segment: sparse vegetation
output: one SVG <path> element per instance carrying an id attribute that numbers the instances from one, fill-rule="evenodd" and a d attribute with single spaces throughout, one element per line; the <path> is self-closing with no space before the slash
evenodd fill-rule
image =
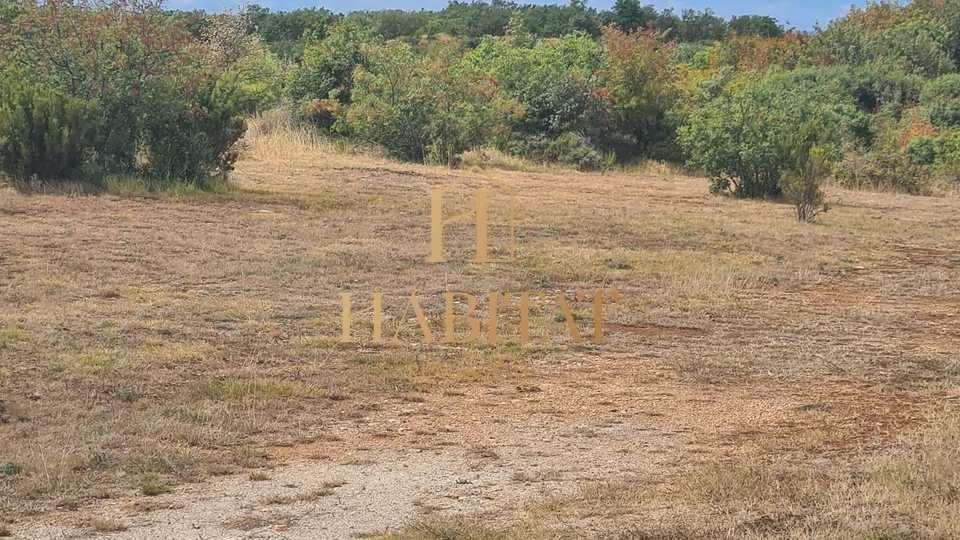
<path id="1" fill-rule="evenodd" d="M 336 486 L 330 487 L 325 486 L 320 488 L 291 495 L 275 495 L 262 500 L 260 504 L 271 505 L 282 505 L 291 504 L 297 502 L 311 502 L 316 500 L 333 494 Z"/>
<path id="2" fill-rule="evenodd" d="M 129 202 L 79 198 L 59 210 L 57 195 L 15 195 L 18 205 L 37 216 L 29 236 L 16 215 L 0 215 L 3 237 L 16 237 L 17 286 L 4 290 L 2 300 L 19 315 L 0 320 L 5 349 L 0 455 L 23 468 L 0 482 L 8 512 L 47 511 L 69 498 L 79 511 L 90 511 L 106 489 L 121 501 L 131 490 L 160 505 L 188 494 L 148 497 L 194 481 L 218 482 L 224 473 L 259 482 L 253 505 L 284 484 L 276 453 L 354 454 L 341 460 L 350 467 L 378 468 L 376 447 L 426 448 L 463 461 L 462 489 L 479 487 L 473 475 L 498 471 L 505 488 L 538 492 L 583 484 L 576 462 L 538 467 L 517 463 L 516 449 L 489 438 L 509 426 L 540 445 L 557 438 L 568 450 L 587 445 L 617 464 L 618 452 L 647 452 L 634 444 L 617 449 L 620 430 L 639 425 L 674 432 L 703 418 L 691 440 L 728 442 L 750 454 L 781 457 L 797 465 L 820 459 L 832 482 L 846 481 L 841 471 L 860 464 L 856 448 L 868 448 L 878 460 L 901 454 L 890 433 L 907 432 L 929 412 L 943 406 L 940 392 L 960 380 L 942 333 L 954 319 L 923 317 L 947 306 L 960 271 L 950 222 L 956 210 L 954 201 L 823 188 L 843 200 L 843 211 L 818 217 L 826 226 L 813 228 L 783 219 L 783 207 L 732 198 L 710 198 L 702 178 L 636 179 L 626 174 L 497 172 L 498 178 L 515 189 L 518 208 L 544 208 L 522 218 L 521 227 L 539 233 L 524 240 L 522 257 L 491 275 L 482 265 L 458 275 L 394 255 L 415 252 L 421 240 L 402 226 L 421 207 L 408 179 L 442 187 L 452 179 L 446 169 L 386 162 L 378 157 L 334 152 L 321 161 L 312 154 L 258 153 L 259 139 L 248 139 L 249 151 L 235 171 L 236 182 L 261 190 L 150 201 L 136 214 L 102 217 L 105 202 L 121 213 Z M 406 282 L 445 282 L 453 290 L 469 290 L 478 278 L 503 280 L 505 289 L 619 290 L 622 304 L 603 315 L 607 344 L 568 343 L 563 326 L 552 330 L 549 343 L 517 343 L 518 303 L 501 306 L 500 343 L 471 342 L 460 347 L 338 344 L 340 300 L 326 284 L 376 279 L 390 298 L 402 298 Z M 657 534 L 628 520 L 648 514 L 630 498 L 677 506 L 710 497 L 690 491 L 660 492 L 665 484 L 631 484 L 619 468 L 610 491 L 599 489 L 555 506 L 588 509 L 593 499 L 617 504 L 619 529 Z M 66 275 L 42 262 L 50 241 L 63 242 L 64 261 L 101 260 L 111 271 L 109 283 L 76 265 Z M 304 501 L 326 505 L 332 486 L 303 485 L 268 504 L 275 512 Z M 677 450 L 715 478 L 733 466 L 714 450 L 730 447 L 711 442 L 697 452 Z M 346 188 L 358 175 L 380 175 L 376 203 Z M 210 232 L 209 213 L 220 212 L 249 224 L 239 232 Z M 466 376 L 465 368 L 527 365 L 512 378 Z M 245 263 L 242 274 L 229 262 L 259 237 L 268 256 Z M 221 276 L 228 290 L 271 290 L 272 299 L 210 293 L 212 276 Z M 127 226 L 166 223 L 176 218 L 181 232 L 171 238 L 162 227 L 140 226 L 119 252 L 115 239 Z M 461 418 L 500 418 L 480 430 L 438 421 L 435 411 Z M 531 327 L 566 323 L 536 301 L 531 307 Z M 589 305 L 571 306 L 573 320 L 585 337 L 595 328 Z M 359 254 L 346 263 L 325 265 L 319 280 L 315 258 L 337 250 Z M 718 501 L 689 509 L 696 518 L 726 524 Z M 98 223 L 81 242 L 62 234 L 72 221 Z M 385 232 L 374 238 L 364 228 L 372 204 Z M 169 271 L 180 276 L 196 294 L 164 288 Z M 316 226 L 332 216 L 356 219 L 340 230 Z M 662 471 L 678 482 L 690 473 L 683 461 Z M 410 367 L 432 365 L 464 367 L 417 376 Z M 434 326 L 444 305 L 424 301 L 423 308 Z M 358 317 L 353 334 L 367 340 L 371 321 Z M 562 204 L 570 194 L 555 186 L 560 178 L 579 197 L 577 205 Z M 530 520 L 554 511 L 549 498 L 530 512 Z M 727 332 L 740 333 L 750 321 L 749 339 L 714 340 Z M 802 468 L 761 472 L 784 482 Z M 589 521 L 585 510 L 562 518 L 580 528 Z M 654 452 L 667 443 L 648 430 L 645 440 Z M 317 180 L 333 191 L 320 194 L 304 187 Z M 874 416 L 875 423 L 851 425 L 844 418 Z M 506 534 L 502 524 L 469 530 Z M 118 436 L 104 439 L 97 426 L 107 424 Z M 807 525 L 816 524 L 817 504 L 807 509 Z M 295 231 L 280 243 L 273 240 L 279 231 Z M 368 301 L 367 291 L 355 288 L 358 303 Z M 451 248 L 453 261 L 473 257 Z M 289 166 L 290 178 L 268 172 Z M 178 328 L 174 334 L 158 335 L 157 328 Z M 536 539 L 523 520 L 517 529 Z M 387 336 L 397 322 L 384 320 Z M 43 376 L 19 376 L 27 368 Z M 718 209 L 703 219 L 702 207 Z M 906 339 L 924 348 L 907 350 Z M 748 463 L 762 471 L 769 462 Z M 876 482 L 901 482 L 879 475 Z"/>
<path id="3" fill-rule="evenodd" d="M 272 476 L 268 472 L 264 471 L 251 471 L 248 476 L 249 480 L 254 481 L 266 481 L 271 480 Z"/>
<path id="4" fill-rule="evenodd" d="M 149 474 L 143 476 L 140 482 L 139 489 L 142 494 L 148 496 L 155 496 L 170 492 L 170 487 L 156 475 Z"/>
<path id="5" fill-rule="evenodd" d="M 195 511 L 201 481 L 233 494 L 203 537 L 229 534 L 221 529 L 287 531 L 346 508 L 345 516 L 373 515 L 393 539 L 518 538 L 927 540 L 959 537 L 956 404 L 960 370 L 956 330 L 960 276 L 956 197 L 913 197 L 957 190 L 960 148 L 957 0 L 870 4 L 805 35 L 764 17 L 721 18 L 707 11 L 661 11 L 627 0 L 600 14 L 580 2 L 547 6 L 455 2 L 438 12 L 359 12 L 343 16 L 321 9 L 274 13 L 258 6 L 217 15 L 164 9 L 157 2 L 0 2 L 0 98 L 0 537 L 55 521 L 71 536 L 143 527 L 143 537 L 165 535 L 145 520 L 92 516 Z M 447 264 L 425 264 L 431 211 L 424 190 L 445 188 L 473 163 L 493 167 L 516 209 L 491 200 L 489 252 L 510 263 L 476 264 L 474 222 L 452 222 L 443 234 Z M 486 178 L 469 174 L 444 195 L 444 213 L 469 210 Z M 469 291 L 478 305 L 456 301 L 455 337 L 477 328 L 476 341 L 442 342 L 447 311 L 439 291 Z M 369 306 L 372 292 L 384 292 L 384 317 L 364 311 L 347 323 L 357 342 L 341 342 L 342 292 L 351 292 L 357 309 Z M 426 333 L 400 312 L 413 292 L 421 298 L 422 318 L 438 340 L 389 342 L 391 336 Z M 617 291 L 600 315 L 575 291 Z M 527 306 L 489 291 L 536 291 Z M 369 343 L 375 322 L 381 326 L 386 343 Z"/>
<path id="6" fill-rule="evenodd" d="M 97 517 L 92 519 L 91 524 L 94 530 L 98 532 L 103 532 L 107 533 L 124 531 L 128 529 L 128 526 L 122 522 L 110 519 Z"/>
<path id="7" fill-rule="evenodd" d="M 139 392 L 132 390 L 118 390 L 114 395 L 119 401 L 127 403 L 131 403 L 136 401 L 142 396 Z"/>

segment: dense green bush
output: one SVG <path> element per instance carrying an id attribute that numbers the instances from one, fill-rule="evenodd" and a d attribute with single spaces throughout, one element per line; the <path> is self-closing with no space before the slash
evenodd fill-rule
<path id="1" fill-rule="evenodd" d="M 856 189 L 863 188 L 869 188 L 892 189 L 909 193 L 921 193 L 930 177 L 930 171 L 925 167 L 912 161 L 904 152 L 874 151 L 863 154 L 855 153 L 849 155 L 835 167 L 834 176 L 840 185 Z"/>
<path id="2" fill-rule="evenodd" d="M 921 165 L 933 165 L 936 158 L 936 150 L 939 139 L 934 137 L 921 136 L 913 139 L 909 142 L 905 150 L 910 159 Z"/>
<path id="3" fill-rule="evenodd" d="M 929 81 L 924 85 L 920 98 L 920 102 L 925 114 L 935 126 L 953 129 L 960 128 L 960 74 L 948 74 Z"/>
<path id="4" fill-rule="evenodd" d="M 317 101 L 330 99 L 339 104 L 345 104 L 350 101 L 354 70 L 363 64 L 364 58 L 361 49 L 364 43 L 358 27 L 348 22 L 330 28 L 324 39 L 318 39 L 312 32 L 307 32 L 302 40 L 304 44 L 303 57 L 301 63 L 293 74 L 289 92 L 296 101 L 308 105 L 302 108 L 301 113 L 322 128 L 331 128 L 335 120 L 326 107 L 318 106 Z"/>
<path id="5" fill-rule="evenodd" d="M 213 16 L 203 25 L 191 25 L 192 18 L 165 12 L 156 0 L 145 0 L 134 3 L 105 4 L 80 2 L 21 3 L 14 24 L 17 31 L 0 35 L 0 56 L 22 67 L 26 86 L 8 108 L 4 147 L 21 155 L 7 157 L 14 177 L 33 175 L 46 179 L 72 179 L 82 172 L 85 182 L 98 183 L 107 175 L 136 175 L 157 186 L 185 183 L 207 186 L 211 177 L 227 173 L 237 157 L 231 148 L 243 133 L 245 122 L 239 115 L 244 107 L 255 109 L 278 84 L 276 71 L 264 54 L 258 38 L 247 35 L 247 24 L 241 16 L 228 14 Z M 48 30 L 53 23 L 71 30 L 56 36 Z M 53 89 L 36 85 L 40 80 Z"/>
<path id="6" fill-rule="evenodd" d="M 515 137 L 541 135 L 553 139 L 570 130 L 581 129 L 591 106 L 591 86 L 587 80 L 588 76 L 601 66 L 602 57 L 595 41 L 584 33 L 577 33 L 547 42 L 540 42 L 518 28 L 504 38 L 487 37 L 472 51 L 465 56 L 464 64 L 474 71 L 483 73 L 497 82 L 496 92 L 505 99 L 517 100 L 523 108 L 524 114 L 516 117 L 510 125 Z"/>
<path id="7" fill-rule="evenodd" d="M 411 46 L 400 41 L 392 41 L 381 47 L 370 47 L 366 55 L 369 67 L 360 67 L 355 71 L 352 102 L 343 114 L 340 129 L 385 147 L 391 156 L 401 159 L 454 165 L 460 153 L 473 148 L 489 144 L 505 136 L 510 120 L 521 111 L 515 102 L 496 93 L 494 81 L 473 69 L 463 61 L 462 52 L 453 40 L 441 39 L 428 44 L 432 51 L 423 57 L 415 54 Z"/>
<path id="8" fill-rule="evenodd" d="M 0 170 L 14 179 L 23 181 L 35 177 L 44 182 L 63 180 L 96 180 L 87 167 L 92 156 L 101 124 L 101 111 L 95 102 L 74 98 L 41 84 L 28 84 L 17 72 L 7 72 L 0 80 Z"/>
<path id="9" fill-rule="evenodd" d="M 666 40 L 665 34 L 647 30 L 625 33 L 611 27 L 603 27 L 601 31 L 601 45 L 604 55 L 604 67 L 600 72 L 604 85 L 602 96 L 611 113 L 603 134 L 596 137 L 603 147 L 619 152 L 624 159 L 639 154 L 655 158 L 680 156 L 657 156 L 654 149 L 658 147 L 662 151 L 664 142 L 675 138 L 675 125 L 669 114 L 676 100 L 675 75 L 668 68 L 673 51 L 673 43 Z M 626 145 L 616 143 L 627 140 Z"/>
<path id="10" fill-rule="evenodd" d="M 246 130 L 246 121 L 239 115 L 241 108 L 238 98 L 235 74 L 228 74 L 218 79 L 205 81 L 195 91 L 184 93 L 171 89 L 157 93 L 157 97 L 169 96 L 164 100 L 157 99 L 145 123 L 146 135 L 143 146 L 146 159 L 142 167 L 142 176 L 156 185 L 166 187 L 183 181 L 204 188 L 217 177 L 225 177 L 238 157 L 233 147 Z"/>
<path id="11" fill-rule="evenodd" d="M 960 169 L 960 132 L 954 132 L 947 135 L 932 137 L 926 136 L 916 137 L 909 142 L 906 148 L 906 152 L 910 159 L 917 164 L 934 167 L 941 172 L 946 172 L 953 174 Z"/>
<path id="12" fill-rule="evenodd" d="M 904 8 L 893 3 L 867 4 L 865 9 L 853 7 L 847 16 L 834 20 L 817 37 L 835 57 L 854 66 L 872 66 L 884 69 L 897 69 L 912 74 L 930 78 L 956 71 L 957 65 L 952 55 L 954 32 L 942 17 L 923 6 L 918 5 L 910 9 L 911 13 L 903 12 Z M 941 0 L 941 6 L 957 11 L 956 0 Z"/>
<path id="13" fill-rule="evenodd" d="M 258 33 L 271 53 L 284 60 L 297 61 L 302 57 L 304 43 L 301 39 L 306 31 L 310 31 L 311 35 L 318 39 L 325 38 L 327 27 L 339 21 L 341 17 L 324 8 L 309 8 L 299 9 L 289 12 L 279 12 L 271 13 L 269 9 L 252 3 L 248 8 L 250 30 Z"/>
<path id="14" fill-rule="evenodd" d="M 781 178 L 786 172 L 804 169 L 796 156 L 815 142 L 829 158 L 838 154 L 844 139 L 843 119 L 849 108 L 843 106 L 827 89 L 817 85 L 799 85 L 791 77 L 771 76 L 749 85 L 746 80 L 757 78 L 757 74 L 746 74 L 729 84 L 718 97 L 704 101 L 690 113 L 687 125 L 681 128 L 679 137 L 691 167 L 702 168 L 712 179 L 712 190 L 716 192 L 728 191 L 739 197 L 776 198 L 782 194 Z M 816 138 L 812 139 L 814 131 L 800 129 L 805 125 L 817 125 Z"/>

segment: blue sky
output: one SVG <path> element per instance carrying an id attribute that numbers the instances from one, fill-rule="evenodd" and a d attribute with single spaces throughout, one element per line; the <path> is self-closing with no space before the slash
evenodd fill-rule
<path id="1" fill-rule="evenodd" d="M 830 20 L 845 14 L 853 3 L 864 5 L 863 0 L 854 3 L 849 0 L 747 0 L 743 1 L 721 0 L 717 1 L 703 0 L 671 0 L 666 2 L 648 1 L 660 9 L 672 7 L 678 12 L 683 8 L 703 9 L 708 7 L 727 19 L 730 15 L 749 14 L 771 15 L 783 24 L 805 30 L 811 29 L 816 22 L 824 25 Z M 346 12 L 360 10 L 395 9 L 413 10 L 424 9 L 436 10 L 443 8 L 448 0 L 322 0 L 318 2 L 309 0 L 260 0 L 255 2 L 276 11 L 315 6 L 328 8 L 336 12 Z M 216 0 L 169 0 L 169 7 L 185 9 L 199 8 L 217 11 L 225 7 L 235 7 L 240 1 Z M 599 10 L 608 9 L 615 0 L 588 0 L 589 5 Z M 521 3 L 549 3 L 533 0 L 517 0 Z"/>

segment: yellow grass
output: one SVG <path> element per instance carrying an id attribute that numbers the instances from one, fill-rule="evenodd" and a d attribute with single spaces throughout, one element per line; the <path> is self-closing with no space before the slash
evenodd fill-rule
<path id="1" fill-rule="evenodd" d="M 395 538 L 693 538 L 950 538 L 958 535 L 955 404 L 960 373 L 957 327 L 960 268 L 959 200 L 830 189 L 831 211 L 811 224 L 795 222 L 789 206 L 709 196 L 706 181 L 654 164 L 594 174 L 538 169 L 488 155 L 495 177 L 516 192 L 517 262 L 472 264 L 473 230 L 456 224 L 445 230 L 448 264 L 428 264 L 429 190 L 449 185 L 462 171 L 389 162 L 370 149 L 343 146 L 278 116 L 254 120 L 231 189 L 209 194 L 162 195 L 158 199 L 1 195 L 0 222 L 0 463 L 16 462 L 20 474 L 0 477 L 0 520 L 31 521 L 56 512 L 57 501 L 70 498 L 82 512 L 106 490 L 125 498 L 155 494 L 232 471 L 253 479 L 284 460 L 410 448 L 463 453 L 479 467 L 507 457 L 508 449 L 543 442 L 542 425 L 581 443 L 570 445 L 569 470 L 508 468 L 518 486 L 580 481 L 576 494 L 532 496 L 512 514 L 414 523 Z M 358 307 L 369 305 L 371 292 L 385 292 L 383 334 L 392 338 L 409 295 L 416 292 L 435 336 L 443 336 L 443 291 L 475 293 L 485 314 L 487 292 L 544 291 L 550 299 L 566 293 L 582 335 L 592 336 L 595 322 L 590 304 L 575 304 L 575 291 L 618 291 L 621 304 L 603 308 L 605 344 L 570 343 L 563 328 L 551 330 L 551 343 L 519 344 L 517 300 L 500 310 L 501 343 L 368 343 L 372 319 L 359 317 L 350 326 L 359 343 L 340 343 L 341 292 L 353 292 Z M 613 447 L 628 458 L 602 482 L 581 479 L 575 468 Z M 550 321 L 552 305 L 534 302 L 530 317 L 536 337 Z M 491 366 L 518 366 L 523 377 L 480 375 Z M 613 429 L 623 424 L 647 431 L 643 439 L 620 437 Z M 453 192 L 450 207 L 470 207 L 470 191 Z M 416 326 L 402 335 L 420 340 Z M 403 418 L 403 430 L 387 421 Z"/>

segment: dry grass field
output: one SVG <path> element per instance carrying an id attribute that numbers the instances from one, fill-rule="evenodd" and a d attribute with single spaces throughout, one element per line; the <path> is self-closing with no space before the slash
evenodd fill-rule
<path id="1" fill-rule="evenodd" d="M 248 538 L 533 539 L 588 538 L 691 540 L 783 538 L 893 540 L 960 538 L 960 390 L 960 199 L 830 190 L 831 211 L 813 223 L 797 223 L 789 206 L 709 196 L 704 179 L 627 171 L 601 174 L 538 170 L 490 170 L 516 197 L 517 261 L 484 265 L 469 262 L 470 227 L 447 227 L 450 263 L 428 264 L 430 209 L 426 189 L 442 188 L 463 171 L 396 163 L 319 140 L 254 132 L 233 177 L 236 187 L 217 194 L 86 196 L 0 194 L 0 534 L 21 538 Z M 404 343 L 369 344 L 370 321 L 356 320 L 353 344 L 340 344 L 341 292 L 352 292 L 358 307 L 368 306 L 371 292 L 384 292 L 384 336 L 391 338 L 409 294 L 416 293 L 438 339 L 443 334 L 443 292 L 545 291 L 551 299 L 566 293 L 584 337 L 594 335 L 593 308 L 573 301 L 575 291 L 618 291 L 620 303 L 603 307 L 604 343 L 571 343 L 560 327 L 547 343 L 517 343 L 517 300 L 500 307 L 501 343 L 422 343 L 416 326 Z M 537 337 L 549 320 L 551 307 L 533 303 L 531 324 Z"/>

